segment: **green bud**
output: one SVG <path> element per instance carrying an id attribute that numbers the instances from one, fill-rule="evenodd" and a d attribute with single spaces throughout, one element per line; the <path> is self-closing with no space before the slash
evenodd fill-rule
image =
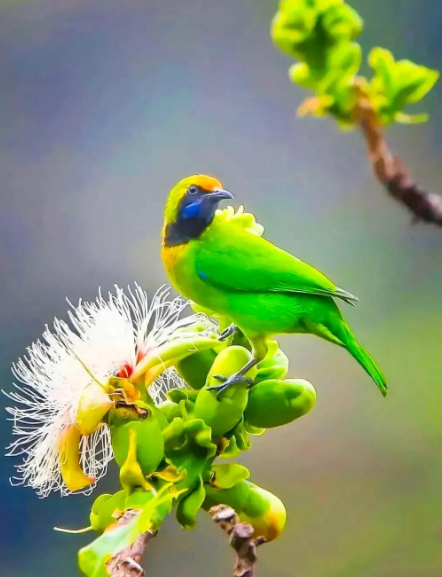
<path id="1" fill-rule="evenodd" d="M 209 484 L 206 485 L 206 498 L 203 504 L 203 509 L 208 510 L 213 506 L 219 504 L 225 504 L 231 506 L 236 512 L 242 522 L 250 523 L 255 529 L 255 538 L 260 537 L 264 537 L 268 541 L 274 540 L 281 535 L 284 529 L 286 521 L 286 510 L 281 500 L 271 493 L 248 481 L 244 480 L 228 489 L 219 489 Z"/>
<path id="2" fill-rule="evenodd" d="M 182 359 L 176 363 L 176 368 L 178 373 L 185 381 L 187 385 L 193 389 L 200 389 L 204 386 L 208 374 L 217 355 L 213 349 L 206 350 L 203 350 Z"/>
<path id="3" fill-rule="evenodd" d="M 188 389 L 184 388 L 176 388 L 174 389 L 170 389 L 166 394 L 168 399 L 173 402 L 177 404 L 183 401 L 189 401 L 194 403 L 199 393 L 197 390 Z"/>
<path id="4" fill-rule="evenodd" d="M 130 407 L 114 409 L 109 416 L 112 444 L 117 464 L 121 467 L 126 462 L 129 452 L 131 430 L 136 433 L 136 460 L 140 466 L 144 476 L 148 476 L 156 470 L 164 456 L 164 442 L 162 433 L 159 422 L 152 414 L 149 409 L 143 418 L 138 414 L 136 410 Z"/>
<path id="5" fill-rule="evenodd" d="M 283 379 L 286 375 L 288 371 L 289 363 L 288 359 L 284 352 L 279 347 L 278 343 L 275 341 L 268 341 L 269 350 L 266 356 L 266 358 L 257 365 L 257 374 L 255 380 L 255 384 L 265 380 L 274 379 Z"/>
<path id="6" fill-rule="evenodd" d="M 244 415 L 245 421 L 254 427 L 267 428 L 282 426 L 291 422 L 302 416 L 311 410 L 315 404 L 316 396 L 315 390 L 309 382 L 301 379 L 288 379 L 283 381 L 274 379 L 261 382 L 250 389 L 249 394 L 249 400 Z"/>
<path id="7" fill-rule="evenodd" d="M 180 408 L 178 404 L 170 400 L 166 400 L 161 403 L 158 407 L 165 417 L 170 424 L 175 418 L 181 417 L 181 413 Z"/>
<path id="8" fill-rule="evenodd" d="M 205 387 L 200 392 L 196 400 L 194 417 L 202 419 L 212 429 L 213 437 L 220 437 L 235 427 L 241 419 L 248 400 L 248 392 L 246 383 L 232 386 L 218 397 L 216 391 L 207 391 L 207 387 L 221 384 L 213 375 L 219 375 L 228 377 L 235 373 L 253 358 L 250 352 L 240 346 L 231 346 L 224 349 L 217 357 L 209 373 Z M 255 378 L 257 371 L 255 366 L 245 376 Z"/>

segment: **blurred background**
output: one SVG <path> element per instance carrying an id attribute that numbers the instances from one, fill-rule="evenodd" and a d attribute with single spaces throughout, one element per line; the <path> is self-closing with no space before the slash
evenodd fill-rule
<path id="1" fill-rule="evenodd" d="M 309 379 L 319 391 L 316 409 L 299 422 L 261 437 L 242 461 L 252 470 L 252 479 L 284 500 L 290 516 L 284 537 L 260 550 L 259 575 L 278 577 L 437 577 L 442 570 L 442 230 L 424 225 L 411 226 L 409 215 L 385 195 L 371 175 L 360 134 L 341 134 L 331 120 L 296 119 L 295 110 L 306 94 L 287 81 L 289 59 L 271 45 L 268 26 L 277 4 L 267 0 L 106 0 L 0 0 L 0 172 L 0 358 L 1 388 L 9 390 L 12 379 L 10 365 L 56 316 L 66 318 L 68 299 L 94 299 L 100 286 L 105 291 L 138 280 L 150 293 L 167 280 L 159 256 L 163 206 L 169 189 L 183 176 L 197 172 L 214 173 L 265 226 L 268 238 L 317 267 L 361 299 L 360 306 L 344 310 L 355 331 L 386 372 L 391 394 L 384 400 L 364 372 L 345 351 L 313 337 L 281 338 L 291 362 L 291 376 Z M 10 577 L 77 576 L 76 552 L 92 535 L 72 536 L 53 533 L 52 526 L 85 527 L 93 496 L 51 497 L 40 501 L 31 489 L 9 486 L 14 461 L 3 457 L 0 465 L 1 573 Z M 428 0 L 352 0 L 367 24 L 361 41 L 366 51 L 375 44 L 387 47 L 397 56 L 442 69 L 441 4 Z M 202 515 L 195 531 L 183 532 L 172 517 L 150 547 L 147 575 L 230 576 L 233 556 L 220 530 Z M 403 156 L 422 187 L 441 192 L 442 115 L 440 82 L 422 105 L 433 114 L 429 125 L 391 129 L 387 135 L 393 151 Z M 2 409 L 0 433 L 2 447 L 11 440 L 10 426 Z M 99 484 L 101 490 L 117 487 L 113 474 Z"/>

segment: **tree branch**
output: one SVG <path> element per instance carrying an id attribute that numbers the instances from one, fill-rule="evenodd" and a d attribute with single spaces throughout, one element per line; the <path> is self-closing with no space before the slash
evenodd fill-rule
<path id="1" fill-rule="evenodd" d="M 143 577 L 146 573 L 140 564 L 142 560 L 148 544 L 151 539 L 155 534 L 149 531 L 139 536 L 137 540 L 130 546 L 122 550 L 109 560 L 106 565 L 108 573 L 112 577 Z M 130 522 L 134 515 L 138 515 L 137 511 L 128 509 L 118 520 L 116 524 L 121 526 Z"/>
<path id="2" fill-rule="evenodd" d="M 385 188 L 390 196 L 408 208 L 413 216 L 413 222 L 425 221 L 442 227 L 442 196 L 421 190 L 412 178 L 403 161 L 399 158 L 392 155 L 383 134 L 382 127 L 376 115 L 364 90 L 363 83 L 356 84 L 357 103 L 355 109 L 355 120 L 361 129 L 367 146 L 368 158 L 371 163 L 374 174 Z"/>
<path id="3" fill-rule="evenodd" d="M 266 541 L 262 538 L 253 539 L 254 529 L 250 524 L 241 522 L 233 508 L 220 504 L 210 509 L 209 512 L 213 519 L 230 538 L 230 544 L 237 554 L 237 557 L 233 572 L 234 577 L 255 577 L 257 557 L 256 552 L 257 547 Z"/>

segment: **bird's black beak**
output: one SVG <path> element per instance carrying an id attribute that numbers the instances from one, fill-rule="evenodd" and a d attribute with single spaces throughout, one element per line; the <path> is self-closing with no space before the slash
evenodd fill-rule
<path id="1" fill-rule="evenodd" d="M 218 202 L 222 201 L 220 200 L 234 199 L 234 198 L 233 194 L 226 190 L 222 189 L 215 189 L 209 194 L 210 198 L 217 201 Z"/>

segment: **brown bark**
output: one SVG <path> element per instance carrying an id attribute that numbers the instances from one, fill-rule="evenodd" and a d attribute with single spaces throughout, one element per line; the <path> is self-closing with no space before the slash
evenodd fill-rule
<path id="1" fill-rule="evenodd" d="M 357 103 L 355 109 L 355 120 L 361 129 L 366 143 L 368 156 L 375 176 L 387 191 L 390 196 L 403 205 L 413 214 L 413 222 L 423 221 L 442 227 L 442 196 L 424 191 L 420 188 L 412 178 L 407 168 L 402 160 L 391 153 L 384 136 L 382 127 L 361 84 L 357 84 L 356 88 L 357 94 Z"/>
<path id="2" fill-rule="evenodd" d="M 145 572 L 141 565 L 142 560 L 149 542 L 154 535 L 152 532 L 146 532 L 138 537 L 138 538 L 131 546 L 124 549 L 118 553 L 107 562 L 107 571 L 111 577 L 143 577 Z M 118 520 L 117 524 L 121 526 L 129 523 L 135 514 L 136 516 L 139 512 L 128 509 Z"/>
<path id="3" fill-rule="evenodd" d="M 231 507 L 222 504 L 211 508 L 209 512 L 213 519 L 223 530 L 229 536 L 231 547 L 236 551 L 237 557 L 233 572 L 234 577 L 255 577 L 257 557 L 256 552 L 257 547 L 265 542 L 263 538 L 253 539 L 254 530 L 251 524 L 240 522 L 235 512 Z"/>

